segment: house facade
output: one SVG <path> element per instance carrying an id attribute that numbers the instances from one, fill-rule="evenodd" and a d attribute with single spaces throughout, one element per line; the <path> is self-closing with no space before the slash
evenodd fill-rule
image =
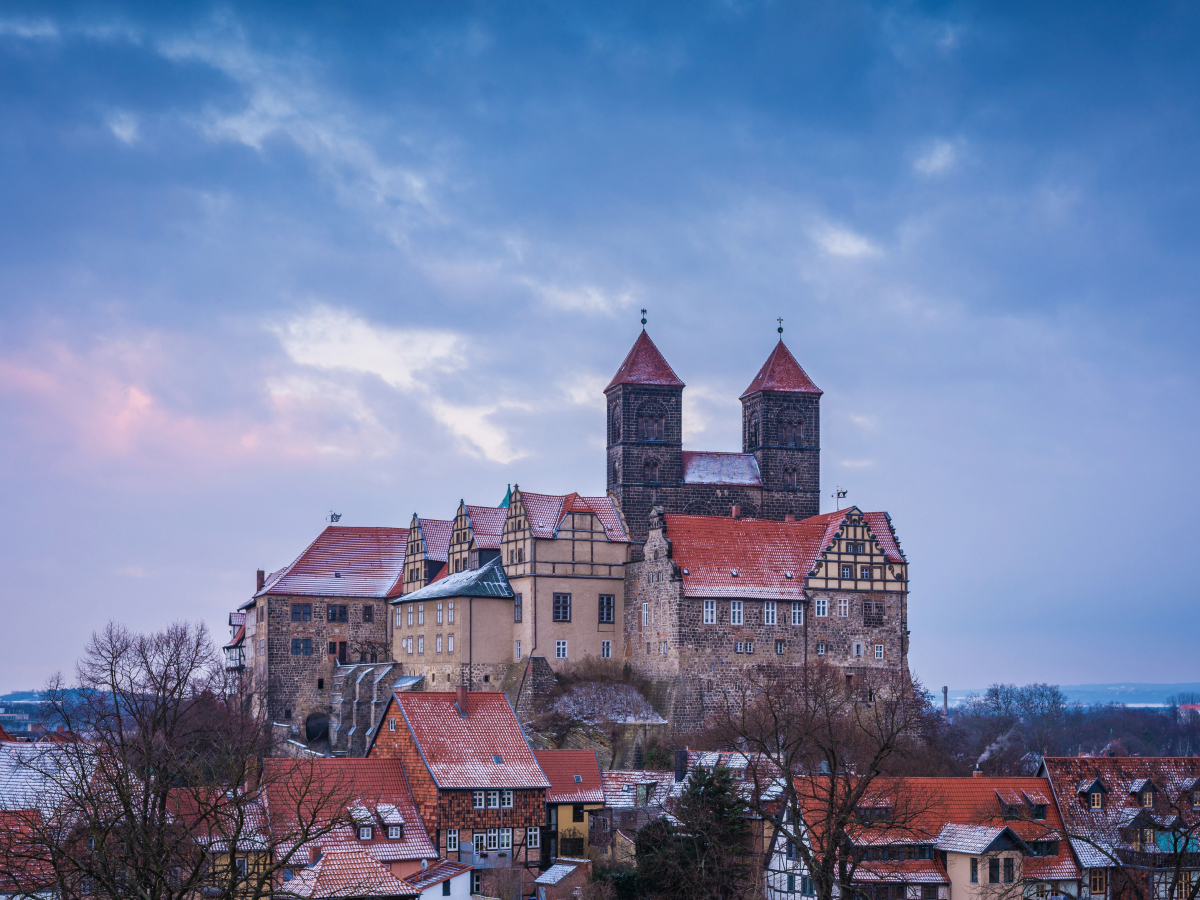
<path id="1" fill-rule="evenodd" d="M 589 820 L 592 813 L 604 808 L 604 794 L 598 760 L 594 750 L 578 749 L 560 749 L 556 750 L 535 750 L 534 755 L 551 785 L 547 793 L 546 823 L 542 841 L 542 865 L 545 869 L 557 857 L 589 858 Z"/>

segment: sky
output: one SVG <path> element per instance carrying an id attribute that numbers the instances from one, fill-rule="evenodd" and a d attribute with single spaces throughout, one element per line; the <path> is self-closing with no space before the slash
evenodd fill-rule
<path id="1" fill-rule="evenodd" d="M 91 632 L 113 618 L 144 631 L 181 619 L 202 620 L 224 640 L 228 613 L 252 594 L 255 571 L 289 563 L 337 512 L 343 525 L 407 525 L 413 513 L 448 519 L 459 503 L 497 504 L 511 482 L 536 492 L 604 492 L 604 388 L 637 335 L 643 306 L 652 338 L 685 383 L 685 448 L 740 450 L 739 396 L 771 350 L 781 316 L 788 346 L 822 390 L 822 510 L 838 486 L 863 510 L 888 510 L 910 563 L 911 669 L 934 690 L 1013 682 L 1197 681 L 1200 552 L 1186 524 L 1197 504 L 1200 181 L 1200 7 L 1186 3 L 623 2 L 270 4 L 6 3 L 0 6 L 0 600 L 4 620 L 0 691 L 33 688 L 72 664 Z"/>

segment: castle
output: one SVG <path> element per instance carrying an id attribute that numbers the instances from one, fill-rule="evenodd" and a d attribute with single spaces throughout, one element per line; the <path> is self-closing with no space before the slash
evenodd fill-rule
<path id="1" fill-rule="evenodd" d="M 850 508 L 819 514 L 820 391 L 780 339 L 742 396 L 742 452 L 685 451 L 682 446 L 682 382 L 643 329 L 604 393 L 607 399 L 606 496 L 536 494 L 514 486 L 497 507 L 460 503 L 452 519 L 412 518 L 409 528 L 328 527 L 292 564 L 268 576 L 260 570 L 255 595 L 232 616 L 227 668 L 237 675 L 246 705 L 308 740 L 327 732 L 335 749 L 352 754 L 364 747 L 395 684 L 417 691 L 465 684 L 475 690 L 507 690 L 519 704 L 525 684 L 543 685 L 584 657 L 619 660 L 654 684 L 655 702 L 676 731 L 701 729 L 712 704 L 751 667 L 802 667 L 819 658 L 844 668 L 848 676 L 873 669 L 907 670 L 908 566 L 887 514 Z"/>

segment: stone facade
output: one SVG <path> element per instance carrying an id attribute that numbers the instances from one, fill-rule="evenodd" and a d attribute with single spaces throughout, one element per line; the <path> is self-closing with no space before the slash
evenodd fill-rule
<path id="1" fill-rule="evenodd" d="M 793 572 L 795 588 L 783 588 L 777 596 L 767 600 L 750 572 L 745 572 L 747 596 L 703 592 L 703 587 L 685 588 L 685 571 L 679 562 L 666 517 L 653 518 L 641 561 L 628 565 L 626 582 L 625 653 L 630 667 L 653 682 L 656 703 L 677 731 L 698 731 L 714 708 L 739 687 L 747 670 L 793 670 L 819 658 L 843 667 L 849 676 L 874 669 L 907 670 L 907 563 L 889 561 L 865 516 L 851 507 L 837 525 L 826 550 L 816 554 L 809 573 Z M 826 577 L 844 574 L 842 566 L 849 566 L 852 579 Z M 894 543 L 891 532 L 882 539 Z M 822 521 L 817 530 L 831 527 Z"/>

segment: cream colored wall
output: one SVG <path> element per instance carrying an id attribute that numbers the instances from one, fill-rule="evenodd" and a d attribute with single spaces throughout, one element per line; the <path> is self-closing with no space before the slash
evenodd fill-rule
<path id="1" fill-rule="evenodd" d="M 947 853 L 946 869 L 951 882 L 951 900 L 1014 900 L 1021 897 L 1023 892 L 1022 875 L 1022 853 L 1015 851 L 974 855 L 960 853 Z M 1003 878 L 1003 858 L 1014 858 L 1015 883 L 1010 884 L 1001 883 L 996 885 L 988 883 L 988 861 L 993 857 L 1001 859 L 1001 878 Z M 973 857 L 979 861 L 979 883 L 970 883 L 970 861 Z"/>
<path id="2" fill-rule="evenodd" d="M 393 629 L 393 657 L 405 667 L 405 674 L 424 675 L 432 688 L 459 684 L 462 663 L 486 664 L 511 661 L 509 636 L 512 625 L 512 601 L 507 598 L 475 597 L 450 597 L 410 603 L 402 601 L 397 608 L 401 612 L 400 624 Z M 410 656 L 404 646 L 404 640 L 413 637 L 414 651 Z M 409 605 L 414 607 L 413 626 L 406 624 Z M 424 637 L 424 654 L 416 652 L 420 637 Z M 453 633 L 455 640 L 454 652 L 449 652 L 449 637 Z M 420 606 L 424 606 L 424 624 L 418 624 Z M 437 623 L 438 603 L 442 605 L 442 624 Z M 454 623 L 449 621 L 450 603 L 454 603 Z M 437 638 L 441 635 L 443 652 L 437 653 Z"/>
<path id="3" fill-rule="evenodd" d="M 814 574 L 807 579 L 807 586 L 812 589 L 858 591 L 907 591 L 907 563 L 889 563 L 864 518 L 848 517 L 839 531 L 831 549 L 821 554 L 814 566 Z M 855 578 L 846 580 L 840 578 L 840 564 L 844 562 L 853 565 Z M 865 553 L 859 554 L 847 552 L 847 544 L 863 542 Z M 861 565 L 871 566 L 872 580 L 859 579 Z"/>

